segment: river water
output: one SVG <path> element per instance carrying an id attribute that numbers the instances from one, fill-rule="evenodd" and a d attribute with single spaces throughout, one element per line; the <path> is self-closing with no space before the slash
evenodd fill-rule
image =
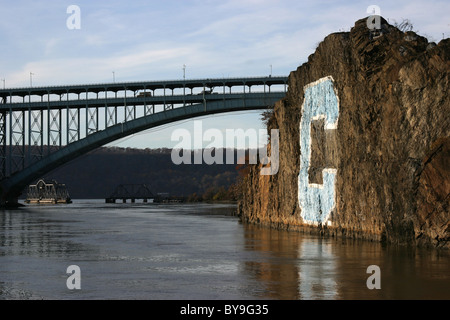
<path id="1" fill-rule="evenodd" d="M 226 204 L 106 204 L 99 200 L 75 200 L 72 205 L 30 206 L 16 210 L 0 210 L 0 299 L 135 299 L 156 300 L 175 299 L 180 300 L 213 299 L 227 300 L 268 299 L 274 300 L 407 299 L 450 299 L 450 256 L 431 250 L 385 247 L 377 243 L 359 241 L 324 239 L 295 232 L 279 231 L 240 223 L 238 219 L 230 214 L 235 206 Z M 79 272 L 67 273 L 67 268 L 72 265 L 79 266 Z M 379 272 L 368 273 L 367 268 L 372 265 L 379 266 Z M 371 284 L 380 284 L 380 288 L 369 289 L 367 283 L 369 276 Z M 72 284 L 79 283 L 80 289 L 68 288 L 69 276 Z"/>

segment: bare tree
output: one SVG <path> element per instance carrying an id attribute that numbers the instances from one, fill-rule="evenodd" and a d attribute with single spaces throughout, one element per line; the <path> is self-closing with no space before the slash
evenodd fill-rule
<path id="1" fill-rule="evenodd" d="M 398 23 L 394 20 L 394 26 L 398 29 L 403 32 L 413 31 L 413 27 L 414 29 L 412 22 L 408 19 L 403 19 L 402 22 Z"/>
<path id="2" fill-rule="evenodd" d="M 265 111 L 261 114 L 261 120 L 266 127 L 267 127 L 271 118 L 273 114 L 273 109 L 269 109 Z"/>

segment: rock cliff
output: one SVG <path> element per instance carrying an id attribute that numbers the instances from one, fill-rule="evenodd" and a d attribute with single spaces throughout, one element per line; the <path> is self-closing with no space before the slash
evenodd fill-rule
<path id="1" fill-rule="evenodd" d="M 430 246 L 448 249 L 450 244 L 449 204 L 450 184 L 450 105 L 448 93 L 450 44 L 449 38 L 436 44 L 413 32 L 403 32 L 381 19 L 381 31 L 375 35 L 367 28 L 366 19 L 360 19 L 349 32 L 333 33 L 326 37 L 307 61 L 289 75 L 289 89 L 286 97 L 275 105 L 272 117 L 268 120 L 268 129 L 279 129 L 279 172 L 271 176 L 260 175 L 261 164 L 252 166 L 245 181 L 243 197 L 237 208 L 242 220 L 278 228 L 315 232 L 325 235 L 366 239 L 391 243 Z"/>

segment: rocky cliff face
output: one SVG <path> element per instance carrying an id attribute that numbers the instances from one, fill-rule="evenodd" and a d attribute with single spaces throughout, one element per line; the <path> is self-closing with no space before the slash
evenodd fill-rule
<path id="1" fill-rule="evenodd" d="M 328 235 L 368 239 L 393 243 L 424 245 L 449 248 L 450 242 L 449 204 L 450 184 L 450 105 L 448 93 L 450 44 L 449 39 L 442 40 L 437 45 L 412 32 L 403 33 L 382 19 L 382 34 L 374 37 L 368 28 L 365 19 L 358 20 L 350 32 L 334 33 L 327 36 L 305 63 L 289 75 L 289 89 L 285 99 L 275 105 L 273 115 L 268 123 L 268 129 L 279 129 L 279 172 L 272 176 L 260 176 L 260 166 L 253 166 L 247 178 L 243 199 L 239 204 L 239 212 L 243 220 L 279 228 L 300 230 Z"/>

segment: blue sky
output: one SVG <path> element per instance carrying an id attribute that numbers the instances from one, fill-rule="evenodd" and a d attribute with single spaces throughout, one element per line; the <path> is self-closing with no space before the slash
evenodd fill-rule
<path id="1" fill-rule="evenodd" d="M 325 1 L 269 0 L 217 0 L 122 1 L 84 1 L 79 0 L 61 1 L 10 1 L 0 0 L 0 79 L 5 79 L 5 87 L 21 87 L 29 85 L 31 71 L 33 75 L 33 85 L 38 86 L 65 84 L 112 82 L 114 72 L 116 82 L 124 81 L 179 79 L 183 78 L 183 65 L 186 65 L 186 78 L 200 78 L 253 76 L 274 75 L 287 75 L 304 62 L 327 34 L 342 30 L 349 31 L 356 20 L 367 16 L 366 10 L 369 5 L 379 5 L 383 18 L 400 21 L 404 18 L 409 19 L 419 33 L 437 42 L 450 34 L 449 1 Z M 170 142 L 171 131 L 180 127 L 192 130 L 193 120 L 159 129 L 154 129 L 114 143 L 111 145 L 137 147 L 172 147 L 176 142 Z M 248 112 L 240 114 L 203 118 L 204 130 L 213 127 L 223 130 L 227 128 L 261 128 L 260 112 Z M 71 15 L 66 12 L 68 5 L 78 5 L 81 11 L 81 29 L 72 30 L 67 29 L 66 20 Z"/>

